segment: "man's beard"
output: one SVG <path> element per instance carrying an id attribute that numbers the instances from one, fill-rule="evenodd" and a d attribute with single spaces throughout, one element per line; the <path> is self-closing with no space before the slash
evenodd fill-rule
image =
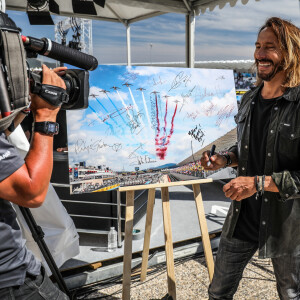
<path id="1" fill-rule="evenodd" d="M 260 74 L 258 67 L 258 60 L 256 60 L 257 74 L 258 78 L 265 81 L 269 81 L 279 72 L 283 70 L 283 63 L 282 61 L 277 63 L 278 64 L 274 64 L 273 61 L 269 60 L 261 60 L 261 62 L 270 62 L 272 64 L 273 68 L 273 69 L 270 73 L 266 74 Z"/>

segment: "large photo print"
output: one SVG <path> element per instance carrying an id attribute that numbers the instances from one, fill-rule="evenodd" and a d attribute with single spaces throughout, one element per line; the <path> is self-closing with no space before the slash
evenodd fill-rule
<path id="1" fill-rule="evenodd" d="M 233 130 L 236 126 L 233 117 L 237 112 L 237 104 L 232 70 L 194 69 L 179 68 L 135 67 L 103 65 L 90 73 L 90 84 L 89 107 L 85 110 L 67 111 L 70 185 L 72 193 L 80 193 L 106 191 L 123 186 L 169 182 L 175 180 L 182 180 L 182 177 L 176 179 L 176 174 L 184 174 L 188 170 L 192 168 L 197 171 L 196 179 L 205 177 L 203 169 L 193 154 Z M 191 157 L 190 162 L 186 159 Z"/>

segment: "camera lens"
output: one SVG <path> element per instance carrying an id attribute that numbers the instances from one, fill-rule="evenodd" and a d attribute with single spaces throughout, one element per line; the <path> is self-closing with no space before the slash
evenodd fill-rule
<path id="1" fill-rule="evenodd" d="M 76 74 L 70 71 L 63 77 L 63 79 L 66 85 L 66 90 L 69 96 L 69 102 L 63 105 L 67 108 L 70 107 L 77 101 L 80 91 L 80 83 L 78 78 Z"/>

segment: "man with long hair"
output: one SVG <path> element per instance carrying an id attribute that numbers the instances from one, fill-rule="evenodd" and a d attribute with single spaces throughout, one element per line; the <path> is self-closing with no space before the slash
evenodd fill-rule
<path id="1" fill-rule="evenodd" d="M 242 99 L 238 113 L 235 118 L 237 125 L 237 144 L 230 148 L 226 155 L 216 154 L 210 158 L 211 164 L 207 165 L 209 159 L 208 152 L 204 152 L 201 159 L 202 166 L 207 170 L 216 170 L 227 166 L 238 167 L 238 176 L 222 187 L 226 197 L 233 199 L 224 225 L 216 260 L 213 280 L 209 288 L 209 299 L 232 299 L 237 289 L 245 267 L 257 250 L 259 258 L 271 258 L 277 283 L 277 288 L 280 299 L 300 299 L 300 30 L 290 22 L 272 16 L 260 29 L 255 46 L 254 58 L 257 70 L 257 87 L 246 93 Z"/>

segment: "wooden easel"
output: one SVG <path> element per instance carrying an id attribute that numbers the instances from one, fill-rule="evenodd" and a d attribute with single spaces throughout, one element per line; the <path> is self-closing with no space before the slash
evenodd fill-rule
<path id="1" fill-rule="evenodd" d="M 187 185 L 192 185 L 197 209 L 201 233 L 203 245 L 210 281 L 212 280 L 214 268 L 214 264 L 209 236 L 207 226 L 201 193 L 200 184 L 205 183 L 212 182 L 212 179 L 202 179 L 198 180 L 175 182 L 124 187 L 119 188 L 119 192 L 126 192 L 126 204 L 125 227 L 124 253 L 123 270 L 123 285 L 122 300 L 130 300 L 131 269 L 132 251 L 132 235 L 133 227 L 134 205 L 134 191 L 148 189 L 148 198 L 146 219 L 143 254 L 142 258 L 141 275 L 140 280 L 143 281 L 146 279 L 150 241 L 152 221 L 153 212 L 155 197 L 155 188 L 161 188 L 163 215 L 165 242 L 165 247 L 167 271 L 168 289 L 168 294 L 175 300 L 176 300 L 176 287 L 174 265 L 173 249 L 171 221 L 168 187 Z"/>

